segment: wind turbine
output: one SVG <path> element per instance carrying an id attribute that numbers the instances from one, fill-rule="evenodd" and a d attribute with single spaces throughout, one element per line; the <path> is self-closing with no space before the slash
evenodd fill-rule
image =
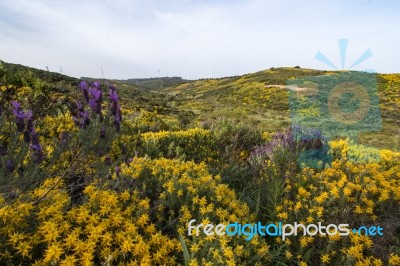
<path id="1" fill-rule="evenodd" d="M 161 89 L 162 85 L 162 79 L 160 75 L 160 69 L 158 69 L 157 74 L 158 72 L 158 76 L 160 79 L 160 84 L 159 88 Z"/>

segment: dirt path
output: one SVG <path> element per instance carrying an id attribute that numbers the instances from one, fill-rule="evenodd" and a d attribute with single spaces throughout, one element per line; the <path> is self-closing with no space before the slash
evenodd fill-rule
<path id="1" fill-rule="evenodd" d="M 277 88 L 286 89 L 294 91 L 304 91 L 311 90 L 311 88 L 299 87 L 292 85 L 293 86 L 283 85 L 266 85 L 267 88 Z"/>

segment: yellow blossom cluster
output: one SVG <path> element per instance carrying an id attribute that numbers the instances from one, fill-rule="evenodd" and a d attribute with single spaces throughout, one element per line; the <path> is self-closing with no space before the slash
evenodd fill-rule
<path id="1" fill-rule="evenodd" d="M 31 193 L 30 200 L 26 202 L 18 201 L 11 206 L 7 205 L 0 207 L 0 220 L 1 226 L 0 233 L 4 240 L 0 246 L 0 257 L 2 261 L 18 261 L 35 265 L 53 264 L 66 265 L 92 265 L 97 262 L 106 264 L 125 263 L 132 265 L 175 264 L 177 253 L 181 248 L 178 241 L 163 234 L 157 230 L 155 224 L 150 221 L 150 207 L 149 200 L 140 198 L 138 193 L 130 193 L 126 191 L 118 193 L 106 190 L 99 190 L 94 184 L 86 187 L 84 192 L 88 200 L 85 204 L 69 209 L 69 197 L 61 182 L 47 195 L 46 199 L 37 204 L 33 203 L 47 192 L 50 187 L 54 185 L 57 179 L 48 179 L 42 186 Z M 38 257 L 38 253 L 43 255 Z"/>
<path id="2" fill-rule="evenodd" d="M 37 131 L 42 135 L 52 138 L 58 138 L 62 132 L 75 132 L 78 130 L 74 123 L 74 122 L 70 113 L 65 113 L 54 117 L 52 116 L 45 116 L 41 122 L 42 122 L 41 126 L 37 128 Z"/>
<path id="3" fill-rule="evenodd" d="M 316 224 L 320 222 L 326 225 L 332 223 L 345 223 L 355 227 L 362 225 L 375 225 L 381 222 L 380 216 L 395 202 L 400 203 L 400 153 L 385 150 L 379 151 L 379 162 L 376 156 L 374 160 L 351 160 L 349 154 L 357 149 L 347 140 L 338 140 L 331 143 L 332 151 L 335 155 L 335 159 L 330 167 L 317 171 L 305 167 L 294 180 L 290 181 L 289 191 L 294 195 L 294 199 L 284 198 L 282 204 L 275 206 L 277 220 L 289 223 Z M 358 265 L 383 265 L 382 259 L 368 255 L 373 245 L 374 236 L 368 236 L 351 233 L 349 237 L 342 237 L 337 233 L 336 235 L 320 236 L 305 236 L 289 238 L 286 244 L 286 258 L 298 254 L 303 260 L 308 249 L 320 242 L 321 256 L 319 262 L 328 264 L 333 261 Z M 395 260 L 397 255 L 393 254 L 391 258 L 391 266 Z"/>

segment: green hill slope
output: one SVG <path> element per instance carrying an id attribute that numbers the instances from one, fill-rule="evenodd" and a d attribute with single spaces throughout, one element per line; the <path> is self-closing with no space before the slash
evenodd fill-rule
<path id="1" fill-rule="evenodd" d="M 221 118 L 225 118 L 239 121 L 257 128 L 263 131 L 272 132 L 286 128 L 290 123 L 289 118 L 288 89 L 284 87 L 288 80 L 309 76 L 329 75 L 336 72 L 297 68 L 272 68 L 270 69 L 244 75 L 214 79 L 205 79 L 190 81 L 179 78 L 180 77 L 118 80 L 101 80 L 102 82 L 116 85 L 120 91 L 121 101 L 127 108 L 138 111 L 142 109 L 178 119 L 185 125 L 201 121 L 206 122 Z M 377 74 L 380 105 L 383 121 L 382 131 L 362 134 L 357 142 L 380 148 L 390 148 L 399 151 L 400 99 L 400 74 Z M 71 96 L 73 98 L 77 92 L 75 87 L 80 80 L 57 73 L 40 70 L 20 65 L 3 62 L 1 70 L 10 74 L 10 82 L 19 84 L 37 82 L 37 86 L 45 88 L 52 96 L 53 101 L 49 103 L 55 104 L 58 100 Z M 90 78 L 83 78 L 87 80 L 95 80 Z"/>
<path id="2" fill-rule="evenodd" d="M 206 121 L 223 117 L 235 119 L 269 132 L 279 130 L 289 125 L 288 89 L 284 87 L 288 80 L 308 76 L 316 76 L 336 73 L 331 72 L 297 68 L 274 68 L 241 76 L 216 79 L 199 80 L 164 89 L 163 92 L 174 97 L 174 101 L 170 103 L 179 109 L 194 111 L 199 121 Z M 379 132 L 363 134 L 358 141 L 364 144 L 369 144 L 381 148 L 392 148 L 399 149 L 398 130 L 400 123 L 399 101 L 400 97 L 400 74 L 378 74 L 377 76 L 380 105 L 383 121 L 383 129 Z"/>
<path id="3" fill-rule="evenodd" d="M 400 252 L 397 248 L 400 240 L 400 152 L 391 151 L 399 148 L 399 96 L 400 74 L 377 75 L 379 88 L 380 112 L 384 118 L 382 131 L 362 135 L 359 141 L 391 150 L 380 150 L 360 145 L 349 139 L 327 140 L 317 128 L 312 131 L 298 127 L 289 129 L 289 92 L 295 91 L 295 100 L 300 102 L 318 98 L 315 85 L 307 80 L 296 87 L 285 85 L 297 77 L 320 78 L 325 81 L 342 73 L 293 68 L 277 68 L 241 76 L 207 80 L 197 80 L 157 90 L 113 80 L 97 80 L 86 78 L 86 82 L 57 74 L 4 63 L 0 67 L 0 265 L 77 265 L 125 265 L 129 263 L 151 265 L 368 265 L 399 265 Z M 224 230 L 235 224 L 234 234 L 206 236 L 206 230 L 197 236 L 191 233 L 199 222 L 204 226 L 222 224 Z M 308 235 L 282 229 L 280 234 L 276 224 L 292 225 L 296 222 Z M 341 225 L 348 229 L 347 234 L 339 234 Z M 257 232 L 258 221 L 267 226 Z M 306 98 L 307 93 L 317 96 Z M 278 130 L 275 134 L 263 134 Z"/>

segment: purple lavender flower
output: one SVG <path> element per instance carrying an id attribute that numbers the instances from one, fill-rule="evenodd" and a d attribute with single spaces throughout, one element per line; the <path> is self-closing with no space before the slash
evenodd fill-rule
<path id="1" fill-rule="evenodd" d="M 32 114 L 28 119 L 27 124 L 26 131 L 30 132 L 28 133 L 32 132 L 34 125 L 33 127 L 33 123 Z"/>
<path id="2" fill-rule="evenodd" d="M 25 113 L 21 108 L 21 106 L 19 102 L 13 101 L 12 103 L 13 109 L 12 111 L 16 119 L 17 130 L 20 132 L 23 132 L 25 128 L 25 119 L 29 119 L 29 121 L 32 117 L 32 113 L 33 112 L 29 111 Z"/>
<path id="3" fill-rule="evenodd" d="M 93 86 L 97 89 L 100 90 L 100 82 L 96 81 L 97 82 L 93 82 Z"/>
<path id="4" fill-rule="evenodd" d="M 76 107 L 79 112 L 83 112 L 84 110 L 83 106 L 81 101 L 77 100 L 76 103 Z"/>
<path id="5" fill-rule="evenodd" d="M 322 149 L 326 146 L 327 141 L 320 131 L 316 129 L 303 129 L 296 125 L 294 125 L 283 133 L 276 133 L 272 136 L 272 140 L 265 145 L 256 147 L 249 157 L 250 164 L 257 169 L 263 168 L 266 160 L 285 162 L 283 161 L 293 162 L 306 151 L 317 151 L 322 154 L 326 151 Z"/>
<path id="6" fill-rule="evenodd" d="M 93 112 L 100 115 L 101 113 L 102 94 L 102 91 L 98 88 L 94 88 L 89 90 L 92 97 L 89 101 L 89 105 Z"/>
<path id="7" fill-rule="evenodd" d="M 19 110 L 21 110 L 21 106 L 20 103 L 16 102 L 17 101 L 12 101 L 11 103 L 14 109 Z"/>
<path id="8" fill-rule="evenodd" d="M 39 164 L 44 160 L 44 156 L 42 148 L 43 147 L 39 144 L 35 145 L 31 145 L 31 149 L 33 150 L 33 154 L 34 162 L 38 164 Z"/>
<path id="9" fill-rule="evenodd" d="M 68 140 L 68 132 L 63 131 L 63 132 L 60 133 L 60 139 L 61 145 L 66 145 Z"/>
<path id="10" fill-rule="evenodd" d="M 118 107 L 116 111 L 116 114 L 114 116 L 114 124 L 116 132 L 120 132 L 120 127 L 122 119 L 122 116 L 119 104 Z"/>
<path id="11" fill-rule="evenodd" d="M 102 92 L 101 90 L 97 88 L 92 88 L 94 89 L 90 89 L 90 91 L 91 95 L 96 102 L 101 101 L 102 99 Z"/>
<path id="12" fill-rule="evenodd" d="M 33 128 L 31 134 L 30 132 L 31 146 L 32 151 L 33 149 L 33 154 L 34 162 L 39 164 L 40 163 L 44 160 L 44 156 L 43 152 L 42 147 L 39 142 L 39 137 L 37 133 Z"/>
<path id="13" fill-rule="evenodd" d="M 94 99 L 90 99 L 89 102 L 89 107 L 93 110 L 91 111 L 96 112 L 97 108 L 97 105 Z"/>
<path id="14" fill-rule="evenodd" d="M 13 172 L 15 170 L 15 166 L 13 161 L 9 159 L 8 159 L 6 163 L 6 168 L 8 172 Z"/>
<path id="15" fill-rule="evenodd" d="M 111 101 L 119 102 L 118 101 L 118 95 L 115 89 L 114 87 L 114 89 L 110 89 L 110 93 L 109 97 Z"/>
<path id="16" fill-rule="evenodd" d="M 90 102 L 89 101 L 89 95 L 88 86 L 86 82 L 85 81 L 81 81 L 79 85 L 82 91 L 84 99 L 85 99 L 86 103 Z"/>
<path id="17" fill-rule="evenodd" d="M 105 157 L 104 161 L 105 165 L 107 165 L 108 166 L 112 164 L 111 161 L 111 159 L 109 155 L 107 154 Z"/>
<path id="18" fill-rule="evenodd" d="M 36 131 L 33 129 L 31 133 L 30 132 L 31 144 L 34 145 L 39 145 L 39 137 Z"/>
<path id="19" fill-rule="evenodd" d="M 31 136 L 29 131 L 27 130 L 26 129 L 23 133 L 24 142 L 29 143 L 31 140 Z"/>
<path id="20" fill-rule="evenodd" d="M 112 115 L 116 115 L 117 112 L 119 107 L 118 102 L 118 95 L 115 90 L 110 90 L 110 97 L 111 107 Z"/>
<path id="21" fill-rule="evenodd" d="M 90 125 L 90 120 L 88 112 L 78 106 L 79 110 L 75 117 L 74 115 L 73 118 L 75 125 L 79 127 L 79 128 L 86 129 L 87 126 Z M 79 101 L 78 103 L 80 103 Z"/>
<path id="22" fill-rule="evenodd" d="M 120 100 L 119 99 L 118 95 L 114 86 L 109 86 L 109 97 L 111 105 L 111 112 L 114 117 L 114 123 L 116 131 L 116 132 L 120 132 L 120 126 L 122 119 L 121 107 L 118 102 Z"/>

